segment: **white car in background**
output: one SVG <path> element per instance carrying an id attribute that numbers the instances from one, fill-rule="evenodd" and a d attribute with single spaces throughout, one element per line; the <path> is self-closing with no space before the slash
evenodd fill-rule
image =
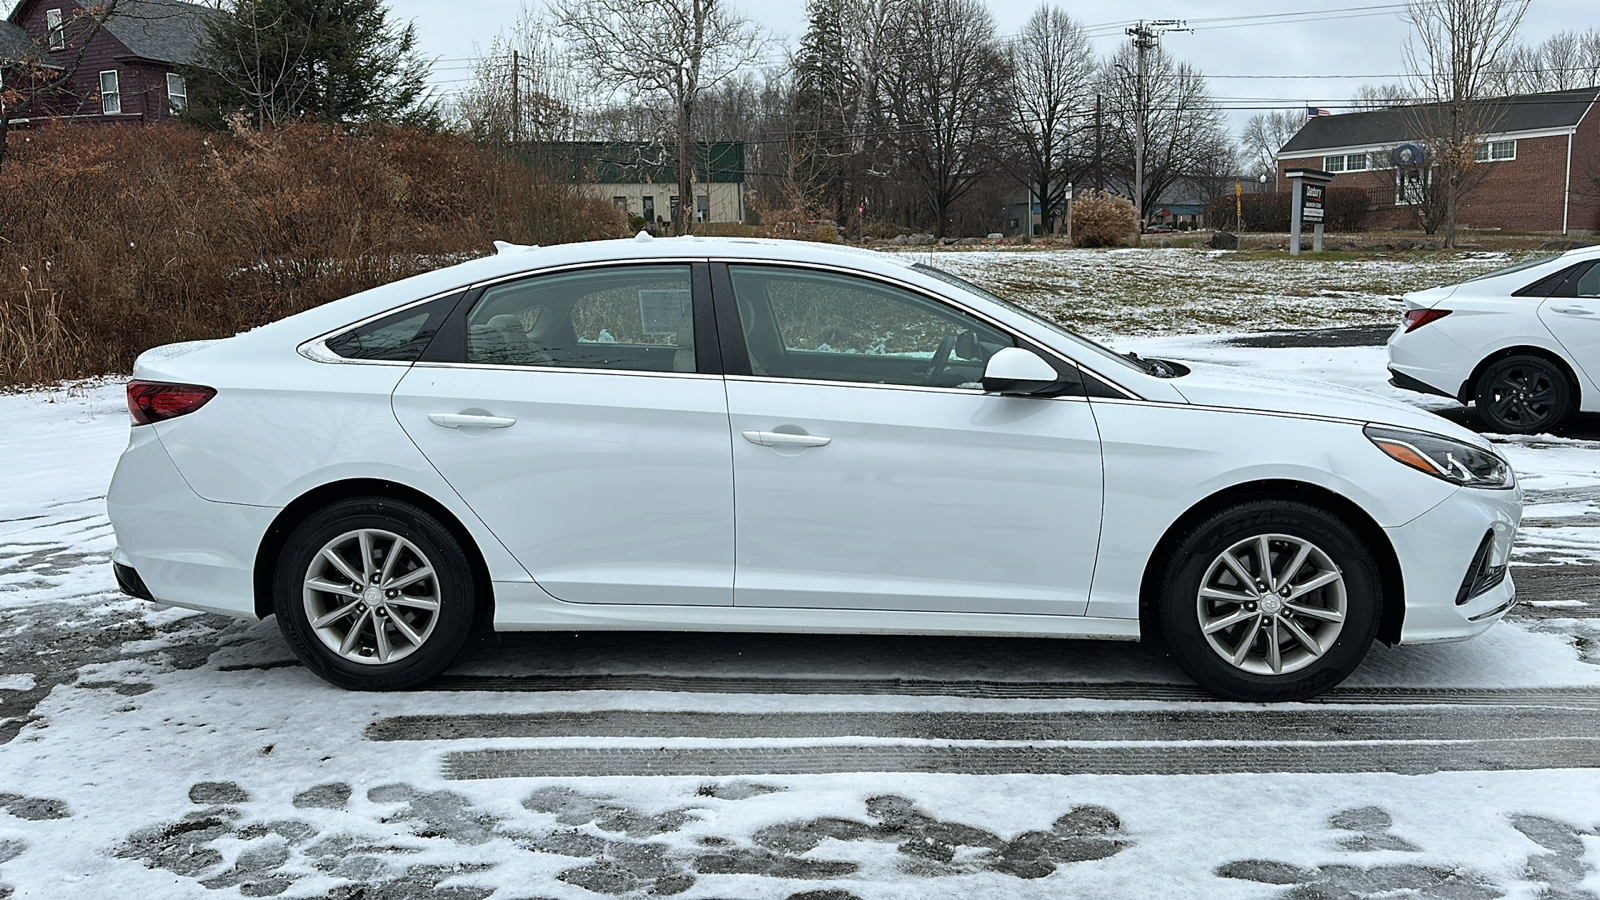
<path id="1" fill-rule="evenodd" d="M 1133 640 L 1157 630 L 1188 674 L 1222 697 L 1275 701 L 1313 696 L 1347 677 L 1377 638 L 1393 644 L 1461 640 L 1487 630 L 1515 601 L 1506 565 L 1522 509 L 1512 470 L 1485 439 L 1417 408 L 1358 392 L 1119 355 L 952 276 L 894 255 L 784 241 L 640 239 L 516 249 L 358 294 L 228 339 L 156 348 L 140 357 L 127 393 L 135 424 L 106 499 L 117 537 L 113 570 L 130 595 L 244 618 L 275 615 L 291 648 L 312 672 L 349 689 L 417 686 L 446 670 L 479 622 L 501 630 L 641 630 L 1050 636 Z"/>
<path id="2" fill-rule="evenodd" d="M 1397 387 L 1449 397 L 1475 406 L 1477 415 L 1492 430 L 1505 433 L 1539 434 L 1561 426 L 1574 412 L 1600 412 L 1600 247 L 1590 247 L 1519 264 L 1459 284 L 1406 294 L 1404 321 L 1387 342 L 1391 382 Z"/>

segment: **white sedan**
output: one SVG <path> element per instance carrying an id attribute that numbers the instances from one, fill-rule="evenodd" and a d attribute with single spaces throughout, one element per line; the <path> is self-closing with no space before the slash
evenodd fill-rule
<path id="1" fill-rule="evenodd" d="M 313 672 L 347 689 L 415 687 L 446 670 L 480 622 L 502 631 L 604 629 L 1051 636 L 1134 640 L 1158 632 L 1187 673 L 1221 697 L 1260 700 L 1307 698 L 1340 682 L 1378 639 L 1394 644 L 1460 640 L 1487 630 L 1515 601 L 1506 566 L 1522 507 L 1511 469 L 1484 439 L 1421 410 L 1352 391 L 1116 354 L 954 277 L 900 257 L 801 242 L 640 239 L 516 249 L 358 294 L 225 340 L 166 346 L 140 356 L 127 391 L 135 425 L 108 494 L 118 580 L 130 595 L 243 618 L 275 615 L 291 648 Z"/>
<path id="2" fill-rule="evenodd" d="M 1591 247 L 1523 263 L 1458 284 L 1404 295 L 1405 319 L 1387 342 L 1391 380 L 1397 387 L 1444 396 L 1475 405 L 1478 416 L 1489 428 L 1502 433 L 1541 433 L 1558 427 L 1575 412 L 1600 412 L 1600 247 Z"/>

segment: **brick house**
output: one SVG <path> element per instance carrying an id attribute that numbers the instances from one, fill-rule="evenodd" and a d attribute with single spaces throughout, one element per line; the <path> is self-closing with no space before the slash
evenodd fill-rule
<path id="1" fill-rule="evenodd" d="M 1491 128 L 1478 152 L 1479 163 L 1471 176 L 1475 181 L 1458 203 L 1457 222 L 1464 227 L 1563 233 L 1600 230 L 1600 112 L 1595 109 L 1600 87 L 1492 99 Z M 1282 172 L 1295 168 L 1313 168 L 1335 173 L 1331 186 L 1365 189 L 1372 201 L 1369 225 L 1383 229 L 1415 225 L 1416 213 L 1389 157 L 1396 146 L 1409 142 L 1422 143 L 1414 125 L 1426 107 L 1389 109 L 1311 118 L 1277 153 L 1279 191 L 1289 189 Z M 1428 177 L 1415 169 L 1410 178 Z"/>
<path id="2" fill-rule="evenodd" d="M 96 31 L 85 10 L 93 0 L 20 0 L 0 26 L 0 76 L 9 82 L 21 76 L 15 65 L 27 59 L 57 70 L 69 69 L 82 56 L 64 91 L 41 102 L 11 124 L 23 125 L 52 119 L 125 123 L 165 119 L 188 104 L 188 89 L 182 70 L 197 65 L 206 19 L 220 14 L 215 9 L 177 0 L 118 0 L 116 12 Z"/>

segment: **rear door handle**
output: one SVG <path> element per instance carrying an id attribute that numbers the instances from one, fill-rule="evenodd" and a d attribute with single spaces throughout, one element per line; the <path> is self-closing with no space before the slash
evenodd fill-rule
<path id="1" fill-rule="evenodd" d="M 433 424 L 448 428 L 504 428 L 515 424 L 516 418 L 489 415 L 438 413 L 429 413 L 428 418 Z"/>
<path id="2" fill-rule="evenodd" d="M 1582 316 L 1594 315 L 1594 311 L 1586 307 L 1580 306 L 1551 306 L 1553 312 L 1569 315 Z"/>
<path id="3" fill-rule="evenodd" d="M 831 438 L 824 436 L 779 432 L 750 430 L 742 432 L 743 437 L 750 442 L 764 446 L 790 446 L 813 447 L 825 446 L 831 442 Z"/>

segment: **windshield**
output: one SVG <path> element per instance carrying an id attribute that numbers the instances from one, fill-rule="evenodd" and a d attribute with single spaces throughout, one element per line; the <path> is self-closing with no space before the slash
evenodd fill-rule
<path id="1" fill-rule="evenodd" d="M 1555 254 L 1537 258 L 1519 263 L 1467 279 L 1461 283 L 1466 283 L 1505 275 L 1529 269 L 1560 259 L 1564 254 Z"/>
<path id="2" fill-rule="evenodd" d="M 1125 356 L 1073 332 L 1056 323 L 989 291 L 952 274 L 925 264 L 914 264 L 913 269 L 1001 306 L 1047 328 L 1075 344 L 1105 359 L 1147 374 L 1152 374 L 1148 366 L 1136 357 Z"/>

